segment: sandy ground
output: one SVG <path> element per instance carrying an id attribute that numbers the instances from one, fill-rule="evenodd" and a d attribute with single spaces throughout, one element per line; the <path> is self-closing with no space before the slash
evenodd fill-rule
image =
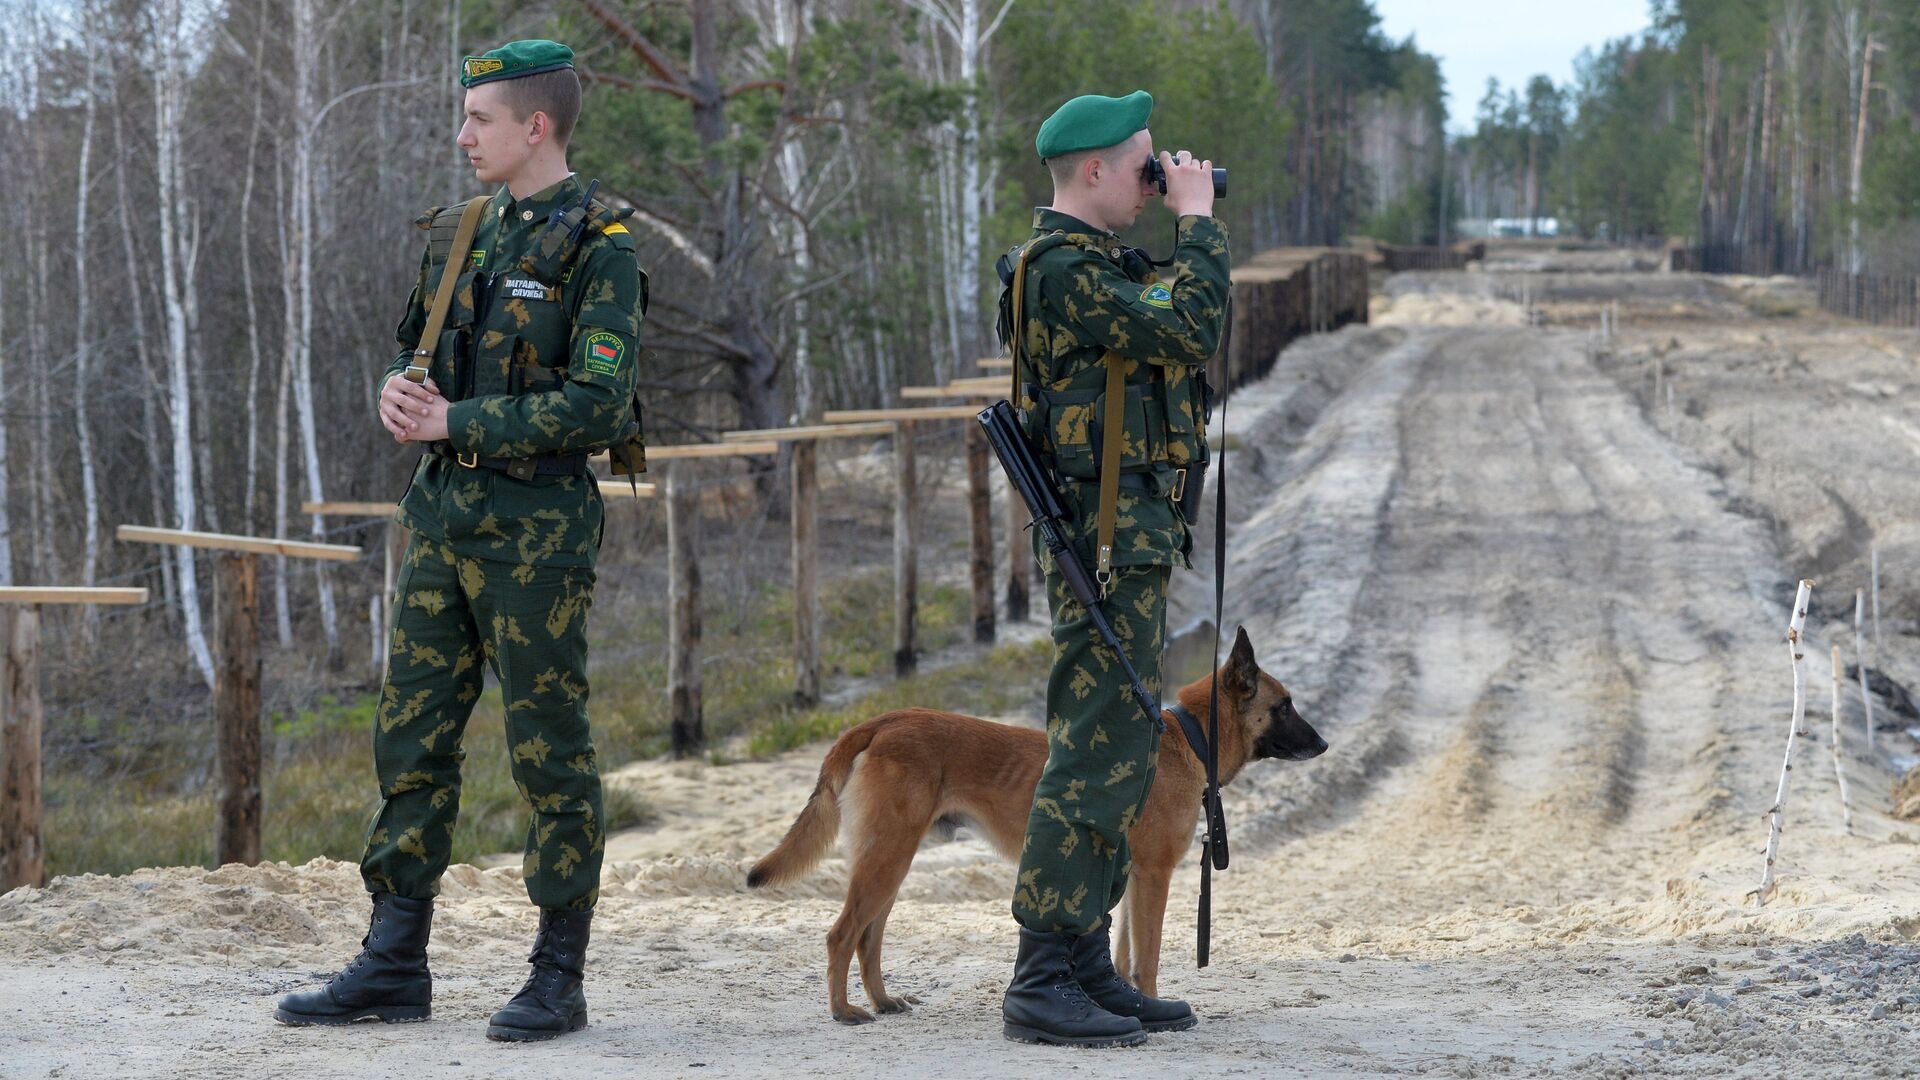
<path id="1" fill-rule="evenodd" d="M 1530 253 L 1514 269 L 1392 278 L 1374 323 L 1296 344 L 1263 383 L 1234 394 L 1230 611 L 1334 748 L 1317 762 L 1251 767 L 1229 792 L 1235 862 L 1216 882 L 1214 964 L 1192 968 L 1191 861 L 1176 886 L 1161 990 L 1192 999 L 1204 1024 L 1131 1051 L 1093 1052 L 1017 1046 L 999 1038 L 997 1004 L 1012 958 L 1008 868 L 967 835 L 923 849 L 889 925 L 888 982 L 924 1004 L 857 1029 L 827 1018 L 823 939 L 845 879 L 838 857 L 793 888 L 747 895 L 743 869 L 781 835 L 810 788 L 821 748 L 742 766 L 634 764 L 611 778 L 644 789 L 661 819 L 613 840 L 595 932 L 588 1032 L 539 1048 L 494 1046 L 482 1038 L 485 1016 L 519 985 L 533 918 L 512 868 L 450 870 L 434 939 L 435 1019 L 425 1025 L 284 1029 L 267 1019 L 275 995 L 312 984 L 350 954 L 365 924 L 356 870 L 335 862 L 72 878 L 0 897 L 0 1076 L 543 1076 L 606 1069 L 657 1076 L 1110 1074 L 1337 1075 L 1909 1075 L 1920 1001 L 1920 828 L 1888 817 L 1889 784 L 1916 747 L 1899 706 L 1914 670 L 1920 530 L 1900 516 L 1920 496 L 1917 339 L 1802 314 L 1793 286 L 1643 272 L 1650 259 Z M 1843 719 L 1855 828 L 1843 834 L 1827 733 L 1827 645 L 1851 643 L 1851 597 L 1870 544 L 1881 547 L 1885 580 L 1878 742 L 1867 750 L 1855 702 Z M 1800 746 L 1775 899 L 1753 906 L 1792 694 L 1784 632 L 1794 580 L 1821 578 L 1809 634 L 1812 733 Z M 1194 573 L 1175 602 L 1176 619 L 1197 618 L 1209 586 Z M 1594 316 L 1617 302 L 1622 334 L 1597 343 Z"/>

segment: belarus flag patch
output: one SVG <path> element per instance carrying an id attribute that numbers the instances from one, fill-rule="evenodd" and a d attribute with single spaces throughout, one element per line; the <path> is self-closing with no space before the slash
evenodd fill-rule
<path id="1" fill-rule="evenodd" d="M 599 331 L 590 335 L 585 342 L 585 366 L 589 372 L 609 376 L 617 376 L 624 353 L 624 343 L 619 336 L 607 331 Z"/>

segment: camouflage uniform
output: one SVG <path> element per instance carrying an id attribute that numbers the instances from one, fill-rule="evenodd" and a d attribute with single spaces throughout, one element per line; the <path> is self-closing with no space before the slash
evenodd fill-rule
<path id="1" fill-rule="evenodd" d="M 482 685 L 481 660 L 491 665 L 501 685 L 515 785 L 533 809 L 523 862 L 529 896 L 538 907 L 590 910 L 596 902 L 604 840 L 601 789 L 588 725 L 585 626 L 591 603 L 604 509 L 592 475 L 536 475 L 522 480 L 462 458 L 527 459 L 557 452 L 587 452 L 612 444 L 631 417 L 645 288 L 630 235 L 599 204 L 570 259 L 556 256 L 548 215 L 580 199 L 582 185 L 573 177 L 518 201 L 503 187 L 485 209 L 430 368 L 449 405 L 447 445 L 422 457 L 396 516 L 413 534 L 397 586 L 395 624 L 374 735 L 375 763 L 384 801 L 370 829 L 361 869 L 368 888 L 414 899 L 432 897 L 449 857 L 459 798 L 463 732 Z M 422 331 L 446 251 L 430 246 L 396 335 L 402 351 L 380 381 L 403 370 Z M 434 211 L 418 221 L 426 229 L 450 212 Z"/>
<path id="2" fill-rule="evenodd" d="M 1111 582 L 1102 606 L 1148 691 L 1158 693 L 1169 568 L 1190 565 L 1191 535 L 1172 496 L 1183 469 L 1204 459 L 1204 366 L 1218 345 L 1226 311 L 1230 266 L 1224 228 L 1211 217 L 1181 217 L 1176 251 L 1166 281 L 1154 281 L 1153 268 L 1112 234 L 1044 207 L 1034 214 L 1034 256 L 1028 261 L 1022 347 L 1033 369 L 1016 374 L 1018 402 L 1034 444 L 1050 457 L 1077 522 L 1087 568 L 1098 515 L 1098 470 L 1107 351 L 1125 359 L 1126 417 Z M 1159 730 L 1139 714 L 1117 663 L 1036 538 L 1035 551 L 1047 573 L 1056 655 L 1047 690 L 1048 759 L 1030 814 L 1012 907 L 1015 918 L 1030 931 L 1084 934 L 1107 928 L 1106 915 L 1123 895 L 1130 866 L 1125 834 L 1144 807 L 1157 759 Z"/>

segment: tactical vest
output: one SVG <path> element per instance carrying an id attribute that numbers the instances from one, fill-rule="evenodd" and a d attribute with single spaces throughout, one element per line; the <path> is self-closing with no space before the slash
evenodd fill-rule
<path id="1" fill-rule="evenodd" d="M 1045 253 L 1069 242 L 1065 233 L 1057 231 L 1033 238 L 999 260 L 1003 288 L 999 304 L 998 333 L 1014 358 L 1012 398 L 1030 441 L 1043 453 L 1051 456 L 1057 475 L 1068 480 L 1098 480 L 1105 442 L 1107 367 L 1128 361 L 1108 351 L 1102 364 L 1086 367 L 1063 389 L 1052 389 L 1059 379 L 1043 380 L 1033 357 L 1054 357 L 1049 319 L 1040 315 L 1038 276 L 1026 271 Z M 1170 475 L 1208 461 L 1205 431 L 1209 393 L 1203 371 L 1186 365 L 1139 364 L 1125 379 L 1120 473 L 1160 475 L 1165 493 L 1172 493 Z M 1015 283 L 1022 287 L 1023 326 L 1016 326 Z"/>
<path id="2" fill-rule="evenodd" d="M 430 373 L 449 402 L 498 394 L 515 395 L 557 390 L 566 380 L 575 311 L 580 305 L 579 284 L 573 280 L 574 260 L 591 235 L 602 235 L 620 251 L 633 252 L 636 244 L 621 223 L 632 208 L 612 209 L 596 200 L 555 215 L 542 230 L 532 249 L 507 267 L 489 266 L 484 251 L 470 250 L 456 280 L 450 305 L 430 364 Z M 432 210 L 415 222 L 429 233 L 428 295 L 438 283 L 452 249 L 465 203 Z M 635 393 L 630 421 L 610 449 L 617 476 L 645 471 L 641 402 Z M 640 271 L 642 314 L 648 302 L 648 278 Z"/>

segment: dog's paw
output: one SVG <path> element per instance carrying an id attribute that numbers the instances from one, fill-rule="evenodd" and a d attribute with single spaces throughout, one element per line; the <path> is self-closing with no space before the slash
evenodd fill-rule
<path id="1" fill-rule="evenodd" d="M 901 995 L 897 997 L 891 996 L 884 997 L 875 1001 L 875 1007 L 881 1014 L 892 1014 L 909 1012 L 911 1006 L 920 1004 L 920 1000 L 917 996 L 909 995 Z"/>
<path id="2" fill-rule="evenodd" d="M 849 1004 L 842 1010 L 837 1010 L 832 1014 L 835 1020 L 847 1025 L 859 1025 L 873 1022 L 875 1017 L 864 1009 Z"/>

